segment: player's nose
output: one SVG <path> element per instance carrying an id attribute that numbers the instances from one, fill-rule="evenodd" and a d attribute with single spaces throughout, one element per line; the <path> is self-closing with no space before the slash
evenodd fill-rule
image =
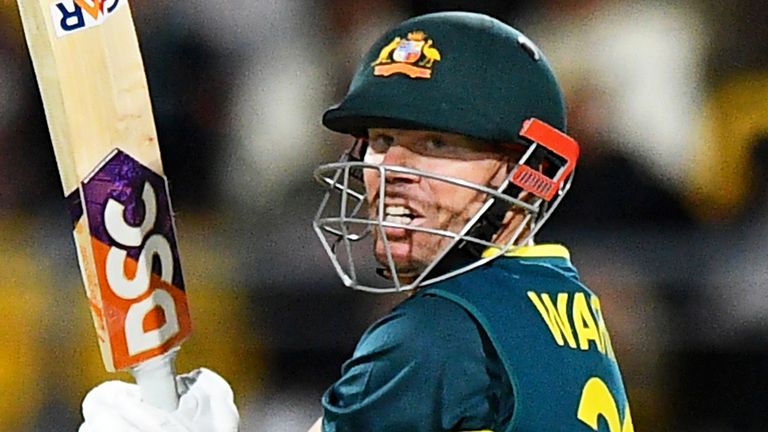
<path id="1" fill-rule="evenodd" d="M 407 170 L 416 168 L 418 155 L 406 146 L 402 145 L 392 145 L 387 150 L 384 156 L 383 165 L 403 168 Z M 401 182 L 417 182 L 420 176 L 410 172 L 394 169 L 386 169 L 385 176 L 386 183 Z"/>

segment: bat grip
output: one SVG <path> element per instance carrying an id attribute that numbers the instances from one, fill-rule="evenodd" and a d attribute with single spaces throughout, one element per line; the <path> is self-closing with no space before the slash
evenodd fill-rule
<path id="1" fill-rule="evenodd" d="M 177 410 L 179 398 L 176 383 L 174 362 L 178 349 L 176 348 L 163 355 L 145 361 L 130 370 L 135 379 L 140 389 L 142 401 L 167 412 Z"/>

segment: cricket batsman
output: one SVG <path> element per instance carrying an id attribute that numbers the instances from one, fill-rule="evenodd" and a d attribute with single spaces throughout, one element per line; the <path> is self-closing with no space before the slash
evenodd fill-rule
<path id="1" fill-rule="evenodd" d="M 309 432 L 436 432 L 441 431 L 634 432 L 630 408 L 598 297 L 581 282 L 564 245 L 534 243 L 534 236 L 559 204 L 571 183 L 579 154 L 578 144 L 566 134 L 566 111 L 562 91 L 547 60 L 534 43 L 516 29 L 486 15 L 448 11 L 408 19 L 380 37 L 362 61 L 342 102 L 325 112 L 322 122 L 328 129 L 354 137 L 354 143 L 338 162 L 320 166 L 314 175 L 327 189 L 313 226 L 345 286 L 371 292 L 410 292 L 410 296 L 366 330 L 338 379 L 322 396 L 324 414 Z M 80 432 L 155 431 L 216 432 L 237 430 L 237 411 L 227 382 L 209 369 L 201 369 L 178 378 L 181 396 L 179 409 L 168 414 L 143 403 L 134 384 L 110 381 L 90 391 L 83 404 L 85 420 Z"/>

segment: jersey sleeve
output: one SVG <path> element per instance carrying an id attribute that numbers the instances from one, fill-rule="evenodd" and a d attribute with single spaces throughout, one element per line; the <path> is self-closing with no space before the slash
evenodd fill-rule
<path id="1" fill-rule="evenodd" d="M 323 432 L 396 431 L 421 432 L 479 430 L 492 428 L 498 403 L 498 392 L 494 388 L 498 381 L 488 367 L 486 353 L 488 348 L 477 324 L 462 308 L 445 299 L 431 296 L 417 296 L 408 300 L 372 326 L 362 337 L 351 359 L 342 366 L 342 377 L 323 394 L 324 415 Z"/>

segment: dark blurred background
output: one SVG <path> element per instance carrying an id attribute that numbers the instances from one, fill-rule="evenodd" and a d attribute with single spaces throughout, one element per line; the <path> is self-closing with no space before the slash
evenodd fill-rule
<path id="1" fill-rule="evenodd" d="M 319 399 L 365 327 L 399 299 L 352 292 L 341 287 L 309 225 L 322 193 L 310 176 L 316 163 L 333 160 L 349 141 L 324 130 L 320 124 L 321 112 L 343 95 L 357 61 L 380 32 L 409 15 L 447 9 L 483 11 L 517 26 L 542 48 L 556 69 L 569 102 L 570 130 L 584 148 L 572 191 L 537 240 L 561 242 L 569 246 L 585 280 L 600 295 L 628 389 L 636 431 L 768 431 L 768 244 L 768 8 L 758 0 L 713 1 L 505 1 L 303 0 L 131 1 L 145 60 L 165 166 L 170 181 L 195 332 L 180 353 L 180 370 L 206 365 L 221 372 L 235 388 L 245 431 L 305 431 L 321 413 Z M 88 389 L 104 379 L 129 377 L 104 373 L 79 274 L 65 206 L 37 87 L 21 32 L 15 1 L 0 1 L 0 271 L 0 431 L 74 431 L 80 422 L 79 404 Z"/>

